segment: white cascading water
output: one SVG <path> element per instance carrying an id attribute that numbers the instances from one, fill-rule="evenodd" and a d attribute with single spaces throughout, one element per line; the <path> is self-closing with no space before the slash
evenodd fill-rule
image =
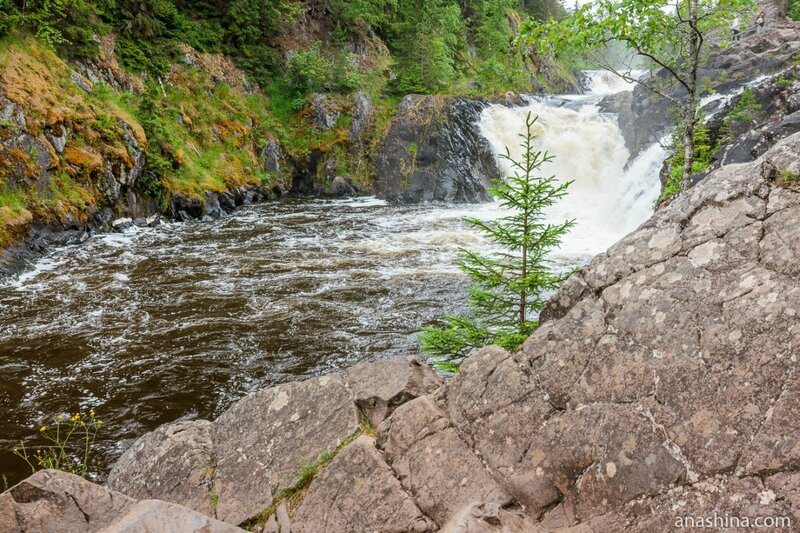
<path id="1" fill-rule="evenodd" d="M 599 96 L 632 89 L 630 84 L 610 78 L 611 74 L 587 72 L 590 88 L 586 95 L 542 99 L 531 98 L 528 105 L 520 107 L 492 106 L 483 111 L 479 124 L 483 134 L 498 155 L 498 163 L 503 172 L 509 174 L 513 171 L 509 162 L 499 156 L 509 150 L 514 158 L 521 158 L 520 136 L 524 131 L 528 112 L 538 118 L 534 130 L 537 148 L 546 151 L 554 157 L 553 162 L 543 165 L 541 175 L 552 175 L 562 182 L 573 181 L 567 196 L 547 213 L 548 220 L 555 223 L 574 218 L 576 225 L 564 239 L 561 247 L 553 256 L 560 262 L 574 263 L 584 261 L 608 247 L 644 222 L 651 215 L 660 190 L 659 170 L 667 154 L 660 144 L 654 144 L 632 161 L 615 116 L 602 113 L 596 103 Z"/>

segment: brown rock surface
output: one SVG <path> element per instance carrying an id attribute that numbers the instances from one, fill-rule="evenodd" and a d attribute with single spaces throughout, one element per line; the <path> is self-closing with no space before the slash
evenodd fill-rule
<path id="1" fill-rule="evenodd" d="M 515 354 L 489 346 L 466 361 L 459 375 L 440 386 L 438 376 L 406 359 L 357 367 L 343 375 L 265 390 L 242 401 L 211 425 L 221 507 L 233 523 L 253 515 L 275 489 L 292 481 L 291 466 L 332 445 L 356 427 L 360 405 L 379 424 L 376 448 L 366 436 L 347 447 L 313 481 L 299 511 L 292 517 L 293 529 L 382 531 L 376 517 L 385 515 L 387 531 L 407 527 L 409 522 L 450 532 L 539 531 L 570 533 L 621 531 L 673 531 L 679 519 L 786 517 L 798 528 L 800 497 L 797 348 L 800 344 L 800 237 L 800 185 L 777 178 L 800 168 L 800 133 L 783 139 L 755 162 L 722 167 L 658 211 L 648 222 L 576 273 L 551 300 L 540 327 Z M 395 512 L 385 513 L 385 506 L 396 501 Z M 292 424 L 308 419 L 310 427 Z"/>
<path id="2" fill-rule="evenodd" d="M 129 533 L 138 532 L 161 533 L 191 533 L 201 531 L 209 533 L 231 533 L 242 530 L 181 506 L 154 500 L 137 501 L 119 493 L 92 483 L 72 474 L 44 469 L 0 495 L 0 530 L 4 533 L 83 533 L 97 531 L 109 533 Z"/>
<path id="3" fill-rule="evenodd" d="M 433 530 L 433 525 L 421 512 L 410 495 L 405 491 L 374 445 L 373 439 L 363 435 L 344 448 L 315 480 L 296 516 L 292 529 L 297 533 L 313 533 L 321 531 L 334 531 L 342 533 L 358 533 L 368 531 L 380 531 L 388 533 L 423 533 Z"/>

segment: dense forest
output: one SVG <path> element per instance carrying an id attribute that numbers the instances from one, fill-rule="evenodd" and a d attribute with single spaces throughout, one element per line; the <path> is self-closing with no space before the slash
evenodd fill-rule
<path id="1" fill-rule="evenodd" d="M 117 51 L 124 65 L 133 72 L 164 75 L 179 53 L 176 43 L 183 42 L 202 52 L 224 53 L 232 57 L 262 88 L 283 80 L 298 94 L 316 90 L 349 91 L 374 87 L 369 70 L 357 67 L 351 56 L 355 44 L 381 40 L 391 51 L 391 67 L 393 71 L 388 89 L 392 93 L 425 92 L 447 92 L 463 83 L 485 91 L 525 85 L 518 53 L 511 47 L 515 25 L 525 16 L 544 18 L 562 13 L 563 9 L 556 0 L 355 0 L 333 0 L 302 2 L 283 0 L 182 1 L 178 0 L 0 0 L 0 33 L 18 27 L 34 33 L 42 41 L 73 59 L 96 56 L 98 46 L 94 35 L 115 32 L 118 37 Z M 304 19 L 317 21 L 319 36 L 325 40 L 299 50 L 287 48 L 288 30 Z"/>

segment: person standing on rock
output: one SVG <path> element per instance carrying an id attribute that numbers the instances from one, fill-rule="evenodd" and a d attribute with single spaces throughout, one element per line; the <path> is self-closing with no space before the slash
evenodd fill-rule
<path id="1" fill-rule="evenodd" d="M 740 20 L 738 16 L 733 19 L 731 24 L 732 36 L 732 40 L 735 42 L 740 40 L 740 33 L 741 35 L 740 26 Z"/>

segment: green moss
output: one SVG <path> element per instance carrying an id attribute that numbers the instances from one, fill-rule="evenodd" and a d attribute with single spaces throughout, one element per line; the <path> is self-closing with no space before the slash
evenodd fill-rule
<path id="1" fill-rule="evenodd" d="M 278 507 L 285 503 L 292 509 L 299 507 L 306 492 L 315 478 L 336 456 L 343 449 L 359 437 L 365 435 L 373 437 L 377 434 L 377 430 L 366 415 L 362 415 L 358 431 L 346 438 L 332 451 L 327 450 L 320 453 L 316 461 L 301 466 L 295 473 L 296 481 L 292 486 L 279 490 L 272 502 L 250 526 L 262 527 L 270 517 L 277 512 Z"/>

